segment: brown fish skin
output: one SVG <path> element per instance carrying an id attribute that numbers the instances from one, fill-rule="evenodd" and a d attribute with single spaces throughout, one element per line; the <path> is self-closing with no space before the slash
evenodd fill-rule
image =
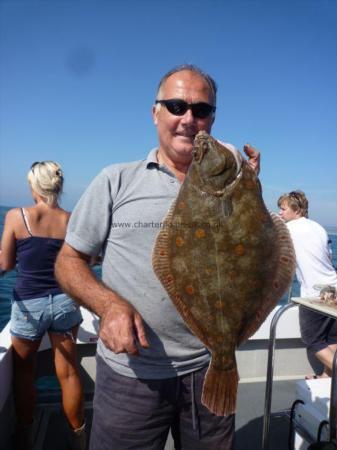
<path id="1" fill-rule="evenodd" d="M 294 273 L 295 259 L 291 238 L 286 227 L 278 216 L 270 215 L 263 202 L 259 180 L 248 164 L 244 160 L 240 169 L 232 152 L 204 132 L 199 132 L 195 140 L 193 160 L 177 198 L 164 221 L 164 225 L 156 240 L 153 256 L 154 270 L 181 315 L 194 334 L 200 339 L 211 352 L 212 357 L 203 388 L 202 402 L 217 415 L 226 415 L 235 412 L 238 377 L 235 356 L 235 348 L 256 331 L 290 284 Z"/>

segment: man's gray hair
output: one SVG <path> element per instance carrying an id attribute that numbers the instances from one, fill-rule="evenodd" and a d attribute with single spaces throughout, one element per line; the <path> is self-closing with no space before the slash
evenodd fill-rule
<path id="1" fill-rule="evenodd" d="M 213 96 L 214 102 L 213 100 L 214 107 L 216 104 L 216 99 L 217 87 L 216 83 L 212 77 L 208 74 L 195 65 L 191 64 L 183 64 L 173 68 L 162 77 L 159 83 L 157 93 L 157 100 L 161 94 L 161 90 L 167 79 L 172 75 L 179 72 L 184 71 L 188 71 L 193 72 L 203 78 L 207 83 Z"/>

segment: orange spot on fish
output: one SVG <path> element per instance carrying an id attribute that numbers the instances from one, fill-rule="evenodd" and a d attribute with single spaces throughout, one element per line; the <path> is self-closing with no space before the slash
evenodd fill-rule
<path id="1" fill-rule="evenodd" d="M 194 293 L 194 289 L 192 285 L 187 285 L 185 288 L 186 292 L 190 295 L 192 295 Z"/>
<path id="2" fill-rule="evenodd" d="M 166 278 L 167 283 L 168 282 L 172 282 L 173 280 L 173 276 L 172 275 L 168 275 Z"/>
<path id="3" fill-rule="evenodd" d="M 166 254 L 167 253 L 163 250 L 162 249 L 159 253 L 160 256 L 165 256 Z"/>
<path id="4" fill-rule="evenodd" d="M 195 236 L 198 238 L 202 238 L 206 236 L 206 233 L 204 229 L 197 229 L 195 232 Z"/>
<path id="5" fill-rule="evenodd" d="M 178 208 L 178 209 L 182 209 L 186 208 L 186 203 L 182 201 L 180 203 L 179 201 Z"/>
<path id="6" fill-rule="evenodd" d="M 254 280 L 252 283 L 252 288 L 254 289 L 258 289 L 262 287 L 262 282 L 259 280 Z"/>
<path id="7" fill-rule="evenodd" d="M 225 308 L 224 307 L 224 305 L 223 301 L 219 300 L 215 302 L 215 308 L 220 310 L 221 309 Z"/>
<path id="8" fill-rule="evenodd" d="M 288 263 L 289 262 L 289 258 L 286 256 L 281 256 L 280 259 L 281 262 Z"/>
<path id="9" fill-rule="evenodd" d="M 243 256 L 245 253 L 245 248 L 243 244 L 239 244 L 237 245 L 236 245 L 234 249 L 235 253 L 239 256 Z"/>
<path id="10" fill-rule="evenodd" d="M 253 181 L 251 180 L 247 180 L 245 183 L 245 187 L 248 189 L 253 189 L 255 185 Z"/>
<path id="11" fill-rule="evenodd" d="M 176 244 L 179 248 L 180 247 L 184 245 L 184 239 L 178 236 L 176 239 Z"/>

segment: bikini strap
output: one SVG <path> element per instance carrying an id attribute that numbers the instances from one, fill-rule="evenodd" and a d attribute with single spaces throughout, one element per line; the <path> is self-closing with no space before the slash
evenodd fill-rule
<path id="1" fill-rule="evenodd" d="M 24 223 L 26 227 L 27 231 L 31 237 L 33 236 L 30 228 L 27 216 L 25 211 L 22 207 L 21 210 L 21 211 Z"/>

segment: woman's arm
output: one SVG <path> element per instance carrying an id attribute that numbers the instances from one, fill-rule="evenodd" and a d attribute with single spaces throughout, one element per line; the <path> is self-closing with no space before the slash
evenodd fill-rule
<path id="1" fill-rule="evenodd" d="M 0 267 L 2 271 L 7 271 L 11 270 L 15 268 L 16 262 L 16 247 L 15 224 L 17 222 L 18 214 L 18 209 L 11 209 L 6 215 L 4 228 L 1 242 L 0 263 Z"/>

